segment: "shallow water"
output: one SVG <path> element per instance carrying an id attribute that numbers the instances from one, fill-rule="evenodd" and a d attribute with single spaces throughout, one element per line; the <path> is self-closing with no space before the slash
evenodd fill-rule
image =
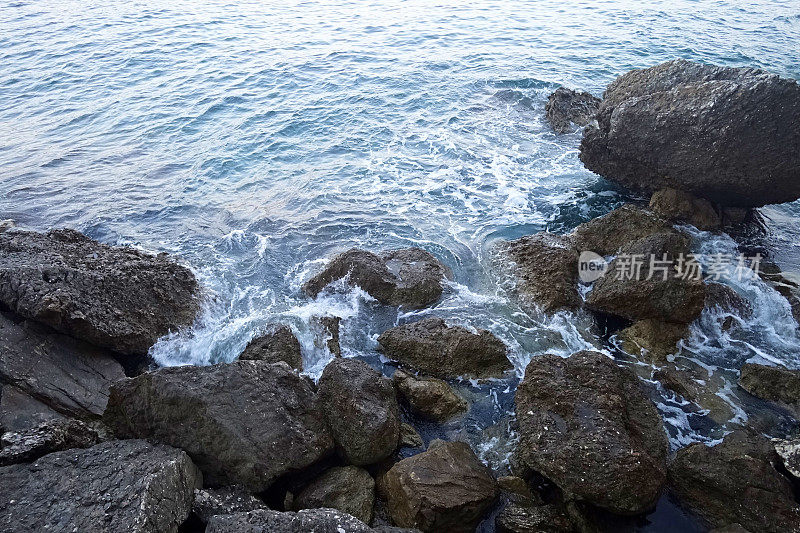
<path id="1" fill-rule="evenodd" d="M 560 233 L 618 206 L 627 199 L 605 181 L 583 168 L 577 157 L 580 132 L 556 137 L 542 120 L 545 97 L 561 84 L 598 94 L 619 73 L 678 57 L 726 65 L 761 67 L 784 76 L 799 78 L 800 6 L 796 1 L 592 1 L 480 2 L 452 5 L 423 1 L 295 2 L 150 1 L 90 3 L 43 0 L 2 4 L 0 14 L 0 216 L 34 229 L 72 226 L 100 240 L 177 254 L 197 272 L 210 296 L 202 321 L 189 333 L 162 341 L 152 353 L 161 364 L 205 364 L 234 359 L 252 336 L 270 321 L 290 322 L 302 340 L 307 371 L 317 376 L 331 355 L 316 342 L 311 317 L 326 314 L 342 317 L 342 346 L 345 356 L 360 356 L 379 366 L 375 337 L 390 325 L 431 314 L 492 331 L 510 344 L 518 377 L 531 357 L 546 352 L 566 354 L 586 347 L 614 350 L 591 330 L 590 317 L 566 313 L 550 317 L 527 315 L 510 297 L 511 280 L 496 258 L 496 243 L 548 228 Z M 300 294 L 299 285 L 332 254 L 353 246 L 377 249 L 412 245 L 432 251 L 453 269 L 456 279 L 439 305 L 409 314 L 374 304 L 363 292 L 339 287 L 312 301 Z M 756 307 L 755 319 L 723 333 L 718 316 L 706 312 L 681 353 L 730 381 L 741 363 L 754 358 L 798 366 L 798 338 L 787 307 L 774 291 L 757 282 L 735 286 Z M 443 428 L 425 428 L 425 437 L 467 438 L 500 471 L 512 436 L 505 414 L 512 408 L 515 378 L 487 385 L 463 383 L 458 386 L 475 402 L 468 417 Z M 769 222 L 769 232 L 756 239 L 788 271 L 800 272 L 800 242 L 796 222 L 798 203 L 762 209 Z M 653 385 L 653 394 L 668 424 L 674 448 L 696 439 L 717 440 L 725 430 Z M 724 237 L 698 233 L 695 247 L 705 251 L 729 250 L 733 243 Z M 739 421 L 762 408 L 728 390 Z"/>

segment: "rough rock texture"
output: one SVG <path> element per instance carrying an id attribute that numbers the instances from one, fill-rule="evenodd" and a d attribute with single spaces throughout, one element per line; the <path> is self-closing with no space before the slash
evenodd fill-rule
<path id="1" fill-rule="evenodd" d="M 294 501 L 294 510 L 318 508 L 329 508 L 338 510 L 351 515 L 368 524 L 372 520 L 375 495 L 375 482 L 367 471 L 355 466 L 333 467 L 313 481 L 297 495 Z"/>
<path id="2" fill-rule="evenodd" d="M 675 353 L 677 349 L 677 343 L 685 337 L 689 332 L 687 324 L 670 323 L 651 319 L 644 319 L 636 322 L 618 333 L 624 350 L 633 355 L 639 357 L 652 364 L 660 365 L 666 363 L 668 355 Z"/>
<path id="3" fill-rule="evenodd" d="M 512 365 L 506 355 L 507 349 L 503 342 L 486 330 L 478 330 L 474 333 L 460 326 L 448 326 L 442 318 L 432 317 L 391 328 L 379 336 L 378 341 L 381 350 L 390 358 L 426 374 L 444 378 L 468 377 L 473 378 L 501 377 Z"/>
<path id="4" fill-rule="evenodd" d="M 429 252 L 416 248 L 409 248 L 387 251 L 379 255 L 353 248 L 335 257 L 324 270 L 306 282 L 302 289 L 313 298 L 329 283 L 348 276 L 351 283 L 360 287 L 380 302 L 389 305 L 398 305 L 416 308 L 430 305 L 440 298 L 443 291 L 442 281 L 452 276 L 450 270 Z"/>
<path id="5" fill-rule="evenodd" d="M 671 390 L 708 412 L 706 416 L 720 425 L 726 423 L 732 419 L 734 415 L 733 406 L 718 394 L 730 385 L 720 373 L 713 373 L 709 374 L 708 370 L 698 365 L 690 365 L 683 361 L 680 367 L 672 363 L 667 363 L 653 373 L 652 377 L 661 383 L 665 389 Z"/>
<path id="6" fill-rule="evenodd" d="M 18 314 L 48 325 L 59 331 L 123 354 L 145 355 L 159 337 L 193 323 L 199 308 L 196 294 L 198 286 L 193 273 L 164 255 L 152 256 L 131 248 L 113 247 L 101 244 L 75 231 L 64 229 L 42 233 L 13 231 L 0 234 L 0 301 Z"/>
<path id="7" fill-rule="evenodd" d="M 512 501 L 499 513 L 495 520 L 497 533 L 570 533 L 575 530 L 568 516 L 555 505 L 528 505 Z"/>
<path id="8" fill-rule="evenodd" d="M 263 502 L 240 487 L 234 486 L 229 486 L 216 489 L 195 489 L 192 507 L 192 513 L 202 524 L 207 524 L 213 515 L 224 515 L 268 508 Z"/>
<path id="9" fill-rule="evenodd" d="M 642 390 L 639 381 L 633 373 L 619 367 L 609 358 L 596 352 L 583 351 L 566 358 L 550 355 L 535 357 L 529 364 L 516 394 L 516 409 L 520 435 L 516 461 L 553 481 L 568 494 L 619 514 L 637 514 L 651 509 L 659 498 L 666 479 L 667 440 L 658 411 Z"/>
<path id="10" fill-rule="evenodd" d="M 720 283 L 710 282 L 706 284 L 706 293 L 705 306 L 709 308 L 715 307 L 725 312 L 733 313 L 743 318 L 747 318 L 753 313 L 753 308 L 749 301 L 738 294 L 735 290 L 728 286 Z"/>
<path id="11" fill-rule="evenodd" d="M 264 491 L 279 476 L 307 467 L 333 451 L 333 442 L 311 381 L 301 377 L 283 362 L 272 364 L 259 361 L 237 361 L 232 363 L 203 367 L 182 367 L 164 368 L 117 383 L 112 388 L 104 420 L 121 437 L 148 438 L 186 450 L 201 469 L 210 485 L 241 485 L 253 492 Z"/>
<path id="12" fill-rule="evenodd" d="M 699 198 L 687 192 L 670 188 L 658 190 L 653 194 L 650 200 L 649 206 L 655 214 L 672 221 L 691 224 L 700 229 L 706 231 L 719 229 L 723 222 L 722 217 L 715 209 L 712 203 L 703 198 Z"/>
<path id="13" fill-rule="evenodd" d="M 364 362 L 356 359 L 341 358 L 332 360 L 325 368 L 318 383 L 321 406 L 340 453 L 352 465 L 367 465 L 376 463 L 386 458 L 396 450 L 399 441 L 401 420 L 395 390 L 390 380 Z"/>
<path id="14" fill-rule="evenodd" d="M 99 433 L 79 420 L 65 419 L 48 421 L 34 429 L 22 432 L 5 432 L 0 439 L 0 466 L 24 462 L 30 462 L 49 453 L 76 448 L 87 448 L 99 443 L 100 439 Z"/>
<path id="15" fill-rule="evenodd" d="M 748 363 L 741 368 L 739 380 L 739 385 L 752 395 L 764 399 L 781 403 L 793 408 L 800 414 L 800 370 L 792 370 L 782 367 L 770 366 Z"/>
<path id="16" fill-rule="evenodd" d="M 537 306 L 546 312 L 553 312 L 562 309 L 572 309 L 580 306 L 581 300 L 577 287 L 578 277 L 578 254 L 572 242 L 569 238 L 545 232 L 508 242 L 507 251 L 516 265 L 515 271 L 519 280 L 518 291 L 524 304 Z"/>
<path id="17" fill-rule="evenodd" d="M 603 256 L 613 255 L 625 245 L 651 235 L 671 230 L 672 226 L 668 222 L 649 211 L 633 205 L 625 205 L 599 217 L 591 220 L 576 227 L 571 236 L 578 252 L 592 251 Z"/>
<path id="18" fill-rule="evenodd" d="M 58 413 L 43 403 L 33 398 L 15 387 L 5 384 L 0 391 L 0 431 L 20 432 L 34 429 L 43 423 L 52 420 L 64 419 L 64 416 Z"/>
<path id="19" fill-rule="evenodd" d="M 78 417 L 89 418 L 101 416 L 106 406 L 110 385 L 115 381 L 124 377 L 123 367 L 105 351 L 57 332 L 45 326 L 30 321 L 14 322 L 0 312 L 0 382 L 10 384 L 56 411 Z"/>
<path id="20" fill-rule="evenodd" d="M 424 446 L 424 442 L 418 431 L 412 426 L 406 423 L 401 423 L 400 434 L 399 447 L 404 448 L 418 448 Z"/>
<path id="21" fill-rule="evenodd" d="M 270 329 L 266 333 L 251 340 L 239 357 L 240 360 L 258 360 L 273 363 L 284 361 L 294 369 L 303 370 L 303 362 L 300 344 L 289 326 L 281 325 Z"/>
<path id="22" fill-rule="evenodd" d="M 341 357 L 340 334 L 340 326 L 341 318 L 334 316 L 323 316 L 321 317 L 314 317 L 312 321 L 316 326 L 317 334 L 315 340 L 315 344 L 321 348 L 324 346 L 335 357 Z"/>
<path id="23" fill-rule="evenodd" d="M 585 128 L 580 157 L 587 168 L 634 191 L 649 193 L 668 187 L 683 190 L 723 205 L 750 207 L 793 201 L 800 196 L 800 129 L 790 126 L 800 123 L 800 85 L 794 80 L 786 79 L 755 69 L 718 67 L 682 60 L 675 60 L 642 70 L 634 70 L 618 78 L 607 87 L 597 115 L 597 126 Z"/>
<path id="24" fill-rule="evenodd" d="M 772 444 L 761 436 L 738 430 L 726 436 L 721 444 L 710 448 L 698 442 L 679 450 L 669 469 L 670 484 L 681 503 L 702 517 L 714 528 L 737 524 L 752 532 L 797 532 L 800 521 L 800 506 L 794 499 L 791 483 L 774 468 L 778 459 Z"/>
<path id="25" fill-rule="evenodd" d="M 202 484 L 202 476 L 185 453 L 167 446 L 153 446 L 142 440 L 108 441 L 88 449 L 62 451 L 47 455 L 30 464 L 19 464 L 0 468 L 0 531 L 29 532 L 51 531 L 176 532 L 189 513 L 194 489 Z"/>
<path id="26" fill-rule="evenodd" d="M 393 376 L 393 382 L 398 392 L 412 410 L 423 417 L 439 422 L 443 422 L 467 410 L 467 402 L 463 399 L 445 382 L 439 379 L 427 377 L 417 377 L 398 369 Z"/>
<path id="27" fill-rule="evenodd" d="M 17 226 L 14 220 L 10 219 L 3 219 L 5 220 L 0 220 L 0 233 L 6 232 L 7 231 Z"/>
<path id="28" fill-rule="evenodd" d="M 800 482 L 800 439 L 795 439 L 793 440 L 778 440 L 774 442 L 776 451 L 780 458 L 787 472 L 796 478 Z"/>
<path id="29" fill-rule="evenodd" d="M 267 510 L 259 510 L 248 512 L 214 516 L 209 522 L 205 533 L 311 533 L 368 533 L 374 531 L 354 517 L 333 509 L 309 509 L 296 512 L 283 512 Z"/>
<path id="30" fill-rule="evenodd" d="M 584 127 L 593 119 L 599 108 L 601 100 L 585 92 L 577 92 L 560 86 L 556 91 L 549 96 L 545 108 L 546 118 L 556 133 L 568 133 L 571 129 L 571 122 Z"/>
<path id="31" fill-rule="evenodd" d="M 433 446 L 427 451 L 399 461 L 385 474 L 382 483 L 387 496 L 389 512 L 394 523 L 402 527 L 416 527 L 424 531 L 472 532 L 489 507 L 493 505 L 500 492 L 489 470 L 475 455 L 467 443 L 459 442 L 446 442 Z"/>

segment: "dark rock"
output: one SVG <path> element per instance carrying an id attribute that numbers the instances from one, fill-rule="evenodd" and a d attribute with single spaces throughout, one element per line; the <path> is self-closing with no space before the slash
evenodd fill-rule
<path id="1" fill-rule="evenodd" d="M 192 513 L 202 524 L 207 524 L 214 515 L 226 515 L 241 512 L 245 512 L 268 508 L 263 502 L 240 487 L 230 486 L 216 489 L 197 489 L 194 493 L 194 500 L 192 506 Z"/>
<path id="2" fill-rule="evenodd" d="M 374 531 L 354 517 L 333 509 L 309 509 L 296 512 L 283 512 L 267 510 L 258 510 L 249 512 L 215 516 L 210 520 L 206 529 L 206 533 L 265 533 L 269 532 L 292 533 L 368 533 Z"/>
<path id="3" fill-rule="evenodd" d="M 411 410 L 423 417 L 439 422 L 443 422 L 467 410 L 467 404 L 445 381 L 435 378 L 414 376 L 401 370 L 397 370 L 393 376 L 393 382 L 401 396 L 408 404 Z"/>
<path id="4" fill-rule="evenodd" d="M 753 308 L 749 301 L 742 297 L 733 289 L 725 284 L 711 282 L 706 284 L 706 293 L 705 306 L 709 308 L 717 308 L 725 312 L 733 313 L 743 318 L 751 316 Z"/>
<path id="5" fill-rule="evenodd" d="M 585 128 L 580 157 L 587 168 L 632 190 L 648 194 L 664 188 L 680 189 L 723 205 L 742 207 L 752 207 L 792 201 L 800 197 L 800 130 L 789 126 L 800 123 L 800 87 L 795 80 L 781 78 L 756 69 L 720 67 L 676 59 L 644 70 L 634 70 L 618 78 L 607 87 L 597 115 L 597 125 Z"/>
<path id="6" fill-rule="evenodd" d="M 443 279 L 451 277 L 451 271 L 428 252 L 417 248 L 408 248 L 388 251 L 378 255 L 354 248 L 335 257 L 324 270 L 305 283 L 303 290 L 314 298 L 329 283 L 348 276 L 351 283 L 360 287 L 383 304 L 405 306 L 415 308 L 428 306 L 438 300 L 443 292 Z"/>
<path id="7" fill-rule="evenodd" d="M 489 470 L 475 455 L 467 443 L 460 442 L 445 442 L 437 445 L 431 444 L 429 450 L 402 460 L 395 464 L 385 475 L 382 483 L 386 491 L 389 511 L 394 523 L 402 527 L 416 527 L 424 531 L 472 532 L 486 511 L 493 505 L 499 494 L 496 483 Z"/>
<path id="8" fill-rule="evenodd" d="M 739 524 L 733 524 L 719 528 L 715 528 L 708 533 L 751 533 Z"/>
<path id="9" fill-rule="evenodd" d="M 515 271 L 519 281 L 518 289 L 524 304 L 538 306 L 545 312 L 551 312 L 563 309 L 573 309 L 580 306 L 581 300 L 577 287 L 578 277 L 578 254 L 569 238 L 545 232 L 508 242 L 507 252 L 517 265 Z"/>
<path id="10" fill-rule="evenodd" d="M 0 466 L 33 461 L 49 453 L 76 448 L 87 448 L 99 443 L 100 439 L 99 433 L 81 421 L 69 419 L 58 419 L 45 422 L 37 428 L 22 432 L 5 432 L 0 439 Z"/>
<path id="11" fill-rule="evenodd" d="M 390 358 L 426 374 L 444 378 L 468 377 L 473 378 L 501 377 L 512 365 L 506 355 L 507 349 L 503 342 L 488 331 L 479 329 L 474 333 L 460 326 L 448 326 L 442 318 L 431 317 L 389 329 L 379 336 L 378 341 L 381 350 Z"/>
<path id="12" fill-rule="evenodd" d="M 654 213 L 668 220 L 691 224 L 701 230 L 708 231 L 719 229 L 722 225 L 722 217 L 715 209 L 712 203 L 705 199 L 697 197 L 688 192 L 670 188 L 658 190 L 653 194 L 650 200 L 649 206 Z"/>
<path id="13" fill-rule="evenodd" d="M 418 431 L 412 426 L 406 423 L 401 423 L 400 434 L 399 447 L 412 448 L 418 448 L 423 446 L 424 442 Z"/>
<path id="14" fill-rule="evenodd" d="M 8 232 L 0 234 L 0 302 L 22 316 L 44 323 L 61 332 L 123 354 L 144 356 L 157 339 L 170 332 L 191 324 L 200 308 L 196 296 L 198 286 L 194 276 L 188 269 L 175 263 L 164 254 L 152 256 L 131 248 L 113 247 L 101 244 L 73 230 L 54 230 L 45 234 L 32 232 Z"/>
<path id="15" fill-rule="evenodd" d="M 659 413 L 644 393 L 636 376 L 628 370 L 619 367 L 609 358 L 596 352 L 583 351 L 566 358 L 548 355 L 533 358 L 516 393 L 516 408 L 520 437 L 516 461 L 553 481 L 567 494 L 618 514 L 638 514 L 653 508 L 660 495 L 666 479 L 667 440 Z"/>
<path id="16" fill-rule="evenodd" d="M 320 348 L 324 346 L 335 357 L 341 357 L 340 334 L 340 326 L 341 318 L 334 316 L 325 316 L 312 318 L 318 325 L 320 330 L 315 342 Z"/>
<path id="17" fill-rule="evenodd" d="M 163 368 L 113 385 L 104 420 L 120 436 L 146 438 L 184 449 L 203 471 L 209 485 L 241 485 L 253 492 L 264 491 L 280 476 L 308 467 L 333 451 L 333 443 L 319 402 L 310 381 L 301 377 L 283 362 L 271 364 L 260 361 L 236 361 L 232 363 L 203 367 L 185 367 Z"/>
<path id="18" fill-rule="evenodd" d="M 58 413 L 43 403 L 35 399 L 13 386 L 5 385 L 0 391 L 0 430 L 5 431 L 18 432 L 34 429 L 41 424 L 50 420 L 64 419 L 64 416 Z"/>
<path id="19" fill-rule="evenodd" d="M 678 342 L 688 335 L 689 329 L 685 323 L 671 323 L 650 319 L 638 321 L 619 332 L 619 336 L 622 341 L 622 346 L 625 351 L 652 364 L 660 365 L 666 363 L 667 356 L 676 352 Z"/>
<path id="20" fill-rule="evenodd" d="M 375 495 L 375 482 L 367 471 L 355 466 L 333 467 L 315 480 L 298 494 L 294 501 L 294 510 L 318 508 L 329 508 L 338 510 L 351 515 L 368 524 L 372 520 Z"/>
<path id="21" fill-rule="evenodd" d="M 796 532 L 800 523 L 800 507 L 794 499 L 791 484 L 774 467 L 778 459 L 771 443 L 759 435 L 751 434 L 743 430 L 738 430 L 726 436 L 721 444 L 711 447 L 698 442 L 679 450 L 669 469 L 670 484 L 681 503 L 703 518 L 714 528 L 738 524 L 750 531 L 775 533 L 786 532 Z"/>
<path id="22" fill-rule="evenodd" d="M 257 337 L 250 341 L 240 356 L 239 360 L 257 360 L 272 363 L 283 361 L 295 370 L 303 370 L 303 362 L 300 344 L 290 327 L 283 325 L 272 328 L 263 335 Z"/>
<path id="23" fill-rule="evenodd" d="M 614 255 L 623 246 L 654 234 L 672 231 L 672 226 L 668 222 L 649 211 L 632 205 L 625 205 L 602 216 L 584 223 L 576 227 L 571 237 L 578 252 L 591 251 L 603 256 Z"/>
<path id="24" fill-rule="evenodd" d="M 770 366 L 758 364 L 748 363 L 742 366 L 738 383 L 741 387 L 754 396 L 767 400 L 782 403 L 792 408 L 800 414 L 800 370 L 791 370 L 784 367 Z"/>
<path id="25" fill-rule="evenodd" d="M 664 366 L 654 371 L 652 378 L 662 383 L 665 389 L 671 390 L 705 410 L 708 418 L 721 425 L 726 423 L 732 419 L 734 415 L 733 407 L 718 394 L 726 389 L 730 385 L 720 373 L 709 374 L 707 370 L 699 366 L 691 366 L 679 367 L 672 363 L 664 362 Z"/>
<path id="26" fill-rule="evenodd" d="M 3 233 L 17 226 L 14 220 L 8 219 L 4 219 L 6 220 L 0 220 L 0 233 Z"/>
<path id="27" fill-rule="evenodd" d="M 541 498 L 533 493 L 527 483 L 523 478 L 516 476 L 503 476 L 496 479 L 498 487 L 510 498 L 514 501 L 520 501 L 528 504 L 535 505 L 542 504 Z"/>
<path id="28" fill-rule="evenodd" d="M 549 96 L 545 108 L 546 118 L 556 133 L 568 133 L 571 129 L 571 122 L 584 127 L 593 119 L 599 108 L 601 100 L 585 92 L 577 92 L 560 86 L 556 91 Z"/>
<path id="29" fill-rule="evenodd" d="M 400 415 L 395 390 L 390 380 L 362 361 L 348 358 L 333 359 L 325 368 L 318 382 L 320 400 L 332 434 L 341 454 L 352 465 L 367 465 L 376 463 L 386 458 L 397 449 L 400 433 Z"/>
<path id="30" fill-rule="evenodd" d="M 17 532 L 76 531 L 176 532 L 189 514 L 194 489 L 202 484 L 202 476 L 185 453 L 167 446 L 153 446 L 142 440 L 108 441 L 87 449 L 78 449 L 51 453 L 30 464 L 19 464 L 0 468 L 0 530 Z"/>
<path id="31" fill-rule="evenodd" d="M 774 442 L 776 451 L 780 458 L 786 471 L 800 481 L 800 439 L 796 439 L 792 440 L 778 440 Z"/>
<path id="32" fill-rule="evenodd" d="M 501 533 L 569 533 L 575 530 L 567 514 L 561 509 L 555 505 L 527 505 L 516 502 L 510 502 L 498 515 L 495 520 L 496 532 Z"/>

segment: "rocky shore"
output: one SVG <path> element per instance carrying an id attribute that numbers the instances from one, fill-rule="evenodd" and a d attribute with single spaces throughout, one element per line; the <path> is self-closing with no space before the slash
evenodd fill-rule
<path id="1" fill-rule="evenodd" d="M 757 218 L 756 207 L 800 198 L 800 127 L 800 93 L 798 84 L 758 70 L 715 67 L 679 60 L 625 74 L 609 85 L 602 99 L 561 88 L 549 98 L 545 115 L 559 134 L 585 125 L 580 157 L 587 167 L 633 193 L 632 202 L 560 235 L 542 231 L 501 245 L 499 254 L 513 269 L 519 303 L 529 314 L 584 313 L 596 321 L 598 335 L 610 339 L 608 351 L 532 355 L 518 386 L 512 378 L 511 349 L 493 332 L 432 317 L 406 319 L 376 335 L 376 349 L 392 372 L 341 354 L 338 318 L 313 319 L 332 358 L 316 382 L 303 373 L 303 348 L 288 324 L 274 323 L 249 343 L 236 362 L 157 369 L 146 357 L 157 339 L 193 325 L 202 306 L 203 292 L 191 270 L 171 257 L 104 245 L 70 229 L 38 233 L 0 223 L 0 531 L 262 532 L 473 531 L 527 532 L 614 531 L 626 520 L 641 521 L 668 497 L 704 531 L 800 532 L 800 370 L 746 361 L 737 374 L 741 393 L 794 417 L 793 429 L 777 436 L 727 412 L 718 395 L 723 385 L 704 367 L 675 355 L 694 321 L 709 309 L 723 309 L 745 322 L 754 310 L 731 286 L 707 278 L 708 265 L 697 264 L 699 277 L 687 275 L 695 231 L 731 231 Z M 381 305 L 407 310 L 433 307 L 450 288 L 451 270 L 429 251 L 409 247 L 397 250 L 348 250 L 334 257 L 301 288 L 312 299 L 336 281 L 358 286 Z M 506 379 L 515 384 L 514 449 L 503 475 L 487 467 L 470 444 L 460 439 L 424 441 L 413 425 L 441 426 L 470 412 L 471 402 L 456 385 L 461 379 L 481 383 Z M 653 401 L 653 389 L 665 390 L 724 424 L 724 434 L 714 443 L 695 442 L 672 450 L 661 414 Z M 788 286 L 779 271 L 767 269 L 762 278 L 781 292 Z M 655 258 L 631 270 L 630 257 Z"/>

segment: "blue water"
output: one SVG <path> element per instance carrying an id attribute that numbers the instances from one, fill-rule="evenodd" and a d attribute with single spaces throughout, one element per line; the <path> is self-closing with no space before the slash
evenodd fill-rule
<path id="1" fill-rule="evenodd" d="M 307 371 L 316 376 L 330 357 L 314 335 L 313 315 L 341 315 L 343 353 L 379 364 L 374 338 L 387 327 L 414 317 L 374 304 L 361 291 L 342 288 L 310 302 L 298 286 L 333 253 L 354 246 L 377 249 L 414 245 L 433 251 L 455 271 L 455 281 L 439 306 L 421 312 L 492 330 L 510 345 L 519 376 L 532 356 L 546 352 L 567 353 L 586 347 L 604 348 L 586 315 L 533 316 L 518 308 L 509 293 L 513 283 L 496 257 L 496 243 L 548 228 L 563 232 L 626 201 L 624 196 L 578 161 L 579 132 L 555 136 L 542 119 L 546 96 L 561 84 L 600 95 L 606 84 L 625 71 L 678 57 L 725 65 L 760 67 L 787 77 L 800 78 L 800 3 L 796 0 L 643 1 L 427 2 L 423 1 L 293 2 L 196 1 L 82 2 L 38 0 L 0 5 L 0 216 L 32 229 L 71 226 L 105 242 L 176 254 L 195 270 L 206 288 L 209 303 L 194 330 L 161 342 L 152 353 L 161 364 L 203 364 L 234 359 L 250 338 L 270 321 L 290 322 L 302 340 Z M 797 338 L 787 307 L 765 285 L 736 287 L 759 307 L 759 324 L 723 334 L 707 314 L 686 354 L 732 379 L 743 360 L 766 358 L 797 367 Z M 513 435 L 505 415 L 512 405 L 515 379 L 489 385 L 460 384 L 475 404 L 469 417 L 425 434 L 470 440 L 499 471 Z M 787 271 L 800 272 L 799 205 L 764 208 L 770 230 L 760 241 Z M 694 439 L 716 440 L 721 433 L 666 397 L 657 397 L 675 447 Z M 698 247 L 730 247 L 724 237 L 699 235 Z"/>

